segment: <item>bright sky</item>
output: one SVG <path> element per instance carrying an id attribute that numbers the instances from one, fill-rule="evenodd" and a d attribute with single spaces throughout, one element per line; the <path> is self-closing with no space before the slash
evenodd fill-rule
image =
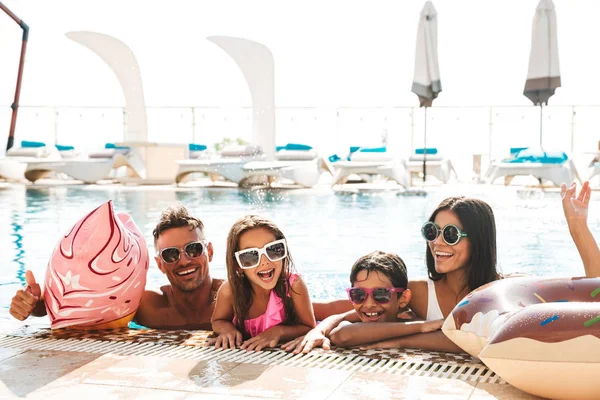
<path id="1" fill-rule="evenodd" d="M 415 40 L 419 14 L 425 1 L 373 0 L 369 1 L 329 0 L 282 1 L 278 0 L 172 0 L 166 1 L 110 0 L 2 0 L 5 4 L 31 27 L 21 101 L 21 105 L 124 105 L 118 82 L 110 70 L 94 53 L 63 36 L 68 31 L 86 30 L 112 35 L 126 43 L 133 51 L 140 64 L 147 106 L 250 106 L 250 97 L 242 76 L 234 62 L 217 46 L 205 39 L 212 35 L 235 36 L 257 41 L 269 47 L 274 55 L 276 106 L 417 106 L 417 97 L 410 92 L 414 64 Z M 434 0 L 438 14 L 438 47 L 443 91 L 434 105 L 528 105 L 528 101 L 522 94 L 528 61 L 532 21 L 538 0 Z M 563 86 L 550 101 L 551 105 L 598 104 L 600 60 L 595 39 L 600 37 L 600 3 L 596 0 L 555 0 L 557 14 L 560 62 Z M 21 40 L 21 29 L 4 14 L 0 14 L 0 105 L 5 106 L 12 103 Z"/>

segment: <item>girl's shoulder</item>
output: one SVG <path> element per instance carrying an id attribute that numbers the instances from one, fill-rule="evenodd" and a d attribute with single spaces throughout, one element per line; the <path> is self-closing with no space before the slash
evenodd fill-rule
<path id="1" fill-rule="evenodd" d="M 295 287 L 302 282 L 302 277 L 297 273 L 292 273 L 288 274 L 288 282 L 291 287 Z"/>
<path id="2" fill-rule="evenodd" d="M 227 280 L 223 282 L 218 289 L 217 294 L 219 296 L 227 296 L 231 297 L 232 295 L 232 289 L 230 284 Z"/>
<path id="3" fill-rule="evenodd" d="M 288 297 L 292 295 L 292 293 L 296 295 L 308 293 L 308 290 L 305 283 L 300 275 L 296 273 L 293 273 L 288 275 L 287 295 Z"/>

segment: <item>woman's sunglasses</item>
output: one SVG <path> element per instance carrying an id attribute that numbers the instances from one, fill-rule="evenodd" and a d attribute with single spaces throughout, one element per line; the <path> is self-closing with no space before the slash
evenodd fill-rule
<path id="1" fill-rule="evenodd" d="M 179 261 L 181 255 L 181 251 L 184 251 L 188 258 L 195 258 L 201 256 L 205 251 L 207 247 L 206 243 L 201 241 L 198 241 L 189 243 L 182 248 L 172 247 L 162 249 L 157 252 L 164 263 L 170 264 Z"/>
<path id="2" fill-rule="evenodd" d="M 467 233 L 463 232 L 458 226 L 451 224 L 446 225 L 441 230 L 438 225 L 431 221 L 428 221 L 422 226 L 421 231 L 423 238 L 429 242 L 435 241 L 441 232 L 444 242 L 449 245 L 453 246 L 459 243 L 463 237 L 467 237 Z"/>
<path id="3" fill-rule="evenodd" d="M 269 260 L 273 262 L 281 260 L 287 257 L 287 247 L 285 238 L 265 244 L 262 248 L 251 248 L 245 249 L 235 252 L 235 257 L 241 269 L 245 269 L 256 268 L 260 263 L 261 255 L 264 254 Z"/>
<path id="4" fill-rule="evenodd" d="M 392 293 L 400 293 L 404 292 L 405 288 L 365 288 L 353 287 L 346 289 L 350 301 L 354 304 L 360 304 L 364 303 L 369 295 L 370 295 L 375 302 L 379 304 L 386 304 L 390 302 L 392 297 Z"/>

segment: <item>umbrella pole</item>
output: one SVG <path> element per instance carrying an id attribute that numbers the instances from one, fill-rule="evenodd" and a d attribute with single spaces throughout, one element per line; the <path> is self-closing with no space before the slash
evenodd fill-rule
<path id="1" fill-rule="evenodd" d="M 426 178 L 426 162 L 427 148 L 426 143 L 427 123 L 427 108 L 425 105 L 424 112 L 424 142 L 423 163 L 423 184 L 425 184 Z"/>
<path id="2" fill-rule="evenodd" d="M 542 110 L 543 105 L 544 104 L 540 103 L 540 148 L 543 152 L 542 140 L 543 122 L 543 108 Z"/>
<path id="3" fill-rule="evenodd" d="M 543 113 L 542 106 L 543 108 L 543 103 L 540 103 L 540 148 L 543 152 L 542 139 L 542 127 L 543 117 Z M 538 180 L 541 188 L 543 191 L 543 185 L 542 178 L 538 176 Z"/>
<path id="4" fill-rule="evenodd" d="M 16 86 L 14 100 L 13 104 L 11 105 L 12 111 L 11 123 L 9 133 L 6 150 L 9 150 L 14 145 L 14 134 L 16 126 L 19 99 L 20 95 L 23 70 L 24 65 L 26 48 L 27 44 L 29 29 L 28 25 L 21 20 L 4 5 L 0 1 L 0 10 L 4 11 L 7 15 L 15 21 L 21 27 L 23 31 L 21 52 Z"/>

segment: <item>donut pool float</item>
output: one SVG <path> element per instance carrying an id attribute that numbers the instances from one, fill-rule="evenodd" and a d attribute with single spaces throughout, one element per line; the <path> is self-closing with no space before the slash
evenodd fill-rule
<path id="1" fill-rule="evenodd" d="M 129 214 L 124 212 L 115 214 L 112 201 L 108 201 L 79 220 L 61 239 L 54 250 L 47 267 L 44 288 L 44 301 L 52 329 L 66 328 L 103 329 L 126 327 L 135 315 L 144 291 L 149 262 L 148 249 L 143 236 Z"/>
<path id="2" fill-rule="evenodd" d="M 524 391 L 538 396 L 556 399 L 600 399 L 600 278 L 548 278 L 520 277 L 503 279 L 482 286 L 465 297 L 446 318 L 442 330 L 447 337 L 469 354 L 480 359 L 489 368 L 507 382 Z"/>

